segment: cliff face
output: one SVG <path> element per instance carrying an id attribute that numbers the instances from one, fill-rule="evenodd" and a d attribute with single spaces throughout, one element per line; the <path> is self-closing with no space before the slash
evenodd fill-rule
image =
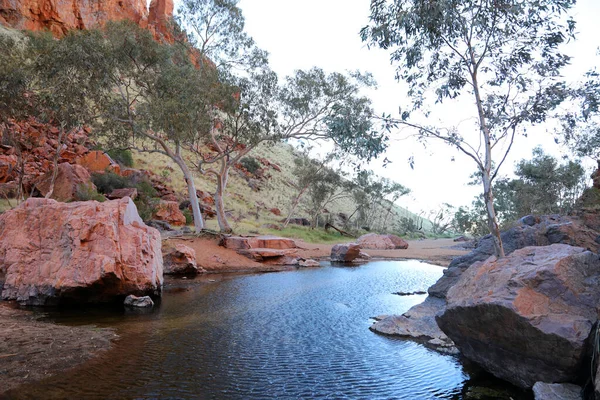
<path id="1" fill-rule="evenodd" d="M 0 24 L 20 30 L 31 30 L 35 31 L 48 30 L 58 37 L 64 35 L 68 30 L 93 28 L 112 20 L 130 20 L 145 28 L 149 28 L 157 38 L 165 38 L 170 41 L 171 35 L 166 28 L 173 14 L 173 0 L 152 0 L 148 11 L 146 0 L 0 0 Z"/>

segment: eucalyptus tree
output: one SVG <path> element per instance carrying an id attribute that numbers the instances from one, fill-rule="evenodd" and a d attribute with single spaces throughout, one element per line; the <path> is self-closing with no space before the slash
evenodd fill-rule
<path id="1" fill-rule="evenodd" d="M 310 187 L 315 185 L 322 179 L 321 172 L 326 168 L 328 163 L 334 158 L 334 153 L 330 153 L 321 159 L 318 159 L 311 155 L 314 146 L 309 146 L 304 148 L 301 154 L 294 158 L 294 164 L 293 175 L 296 181 L 290 182 L 296 191 L 291 201 L 290 208 L 287 216 L 282 224 L 282 228 L 286 228 L 297 209 L 301 200 Z"/>
<path id="2" fill-rule="evenodd" d="M 549 112 L 564 100 L 566 93 L 565 86 L 560 77 L 561 69 L 568 64 L 570 58 L 560 52 L 560 46 L 574 35 L 575 22 L 566 16 L 576 0 L 371 0 L 370 24 L 361 30 L 361 37 L 370 44 L 391 50 L 391 61 L 398 65 L 396 78 L 407 83 L 411 107 L 401 112 L 399 118 L 385 117 L 391 127 L 401 126 L 414 128 L 420 138 L 440 140 L 454 147 L 474 161 L 482 175 L 483 190 L 489 229 L 493 236 L 497 257 L 505 256 L 494 206 L 492 184 L 511 148 L 516 134 L 525 132 L 524 126 L 544 122 Z M 438 103 L 461 99 L 465 101 L 470 96 L 476 122 L 471 140 L 456 128 L 446 128 L 419 123 L 413 117 L 417 110 L 423 111 L 430 101 Z M 494 158 L 498 161 L 495 168 L 491 165 Z"/>
<path id="3" fill-rule="evenodd" d="M 340 155 L 351 155 L 368 161 L 385 150 L 386 138 L 376 127 L 369 99 L 361 95 L 362 87 L 374 84 L 369 76 L 356 73 L 349 75 L 334 73 L 327 74 L 319 68 L 313 68 L 307 71 L 297 71 L 280 83 L 277 76 L 266 67 L 250 73 L 248 77 L 231 77 L 230 93 L 221 104 L 219 112 L 215 114 L 216 121 L 207 137 L 202 137 L 189 148 L 196 156 L 195 165 L 198 170 L 216 176 L 217 184 L 215 199 L 219 224 L 222 231 L 231 231 L 224 212 L 223 197 L 231 167 L 262 143 L 272 143 L 286 140 L 331 141 Z M 216 163 L 219 167 L 211 169 L 210 165 Z"/>
<path id="4" fill-rule="evenodd" d="M 175 162 L 183 173 L 193 213 L 195 227 L 198 232 L 204 228 L 204 223 L 197 200 L 193 176 L 183 152 L 184 146 L 194 141 L 198 135 L 205 135 L 212 121 L 212 105 L 219 100 L 217 71 L 213 69 L 199 70 L 190 56 L 192 50 L 186 42 L 170 44 L 156 42 L 150 33 L 131 22 L 107 22 L 101 33 L 96 52 L 102 55 L 107 62 L 96 66 L 103 74 L 108 82 L 105 90 L 97 94 L 94 101 L 100 111 L 96 127 L 112 146 L 134 148 L 140 151 L 161 153 Z"/>

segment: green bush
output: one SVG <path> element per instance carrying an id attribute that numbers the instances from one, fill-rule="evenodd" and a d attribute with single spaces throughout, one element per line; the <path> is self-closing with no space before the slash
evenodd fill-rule
<path id="1" fill-rule="evenodd" d="M 101 202 L 103 202 L 107 199 L 95 189 L 92 184 L 86 183 L 78 185 L 75 196 L 76 201 L 86 201 L 95 200 Z"/>
<path id="2" fill-rule="evenodd" d="M 113 172 L 108 171 L 104 173 L 93 173 L 91 179 L 92 177 L 92 182 L 96 185 L 98 192 L 105 194 L 110 194 L 113 190 L 118 189 L 129 187 L 129 182 L 127 178 L 121 176 Z"/>
<path id="3" fill-rule="evenodd" d="M 257 159 L 253 157 L 245 157 L 240 160 L 240 164 L 249 172 L 252 174 L 255 174 L 257 170 L 261 168 L 261 165 Z"/>
<path id="4" fill-rule="evenodd" d="M 182 213 L 185 217 L 186 221 L 186 225 L 192 225 L 193 223 L 193 216 L 192 212 L 188 209 L 187 208 L 183 210 L 182 209 Z"/>
<path id="5" fill-rule="evenodd" d="M 118 163 L 123 166 L 130 167 L 134 167 L 134 162 L 132 154 L 130 150 L 126 149 L 113 149 L 106 152 L 112 159 Z"/>

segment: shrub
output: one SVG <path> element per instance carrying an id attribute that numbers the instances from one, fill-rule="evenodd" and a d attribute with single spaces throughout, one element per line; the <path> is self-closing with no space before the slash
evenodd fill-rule
<path id="1" fill-rule="evenodd" d="M 128 187 L 129 183 L 128 179 L 117 174 L 113 172 L 108 171 L 104 173 L 93 173 L 91 179 L 92 177 L 92 181 L 96 186 L 99 192 L 105 194 L 110 194 L 114 190 Z"/>
<path id="2" fill-rule="evenodd" d="M 134 165 L 133 157 L 131 151 L 127 149 L 113 149 L 106 152 L 112 159 L 121 165 L 128 167 L 133 167 Z"/>
<path id="3" fill-rule="evenodd" d="M 193 224 L 193 216 L 192 212 L 188 209 L 187 208 L 183 210 L 182 209 L 182 213 L 185 217 L 186 221 L 186 225 L 189 225 Z"/>
<path id="4" fill-rule="evenodd" d="M 86 201 L 95 200 L 101 202 L 103 202 L 107 199 L 95 189 L 92 184 L 86 183 L 78 185 L 75 196 L 76 201 Z"/>
<path id="5" fill-rule="evenodd" d="M 256 158 L 252 157 L 245 157 L 240 160 L 240 164 L 251 174 L 255 174 L 257 170 L 261 168 L 261 165 Z"/>

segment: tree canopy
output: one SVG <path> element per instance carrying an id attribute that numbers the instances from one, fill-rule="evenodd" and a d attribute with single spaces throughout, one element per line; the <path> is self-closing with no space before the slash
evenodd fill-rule
<path id="1" fill-rule="evenodd" d="M 516 134 L 524 132 L 525 125 L 543 122 L 551 111 L 565 99 L 567 92 L 560 76 L 561 69 L 569 63 L 569 57 L 561 53 L 559 46 L 574 35 L 575 22 L 565 14 L 575 4 L 574 0 L 447 0 L 432 1 L 411 0 L 371 0 L 371 24 L 362 29 L 361 36 L 368 43 L 391 51 L 391 61 L 398 65 L 396 78 L 407 83 L 409 88 L 407 94 L 411 104 L 396 118 L 385 116 L 392 127 L 401 125 L 415 128 L 421 138 L 441 140 L 456 148 L 474 161 L 481 172 L 489 229 L 494 235 L 497 256 L 504 256 L 494 204 L 492 183 L 511 148 Z M 464 134 L 464 128 L 431 126 L 417 122 L 413 117 L 417 110 L 429 116 L 428 106 L 456 99 L 465 99 L 470 96 L 477 122 L 474 128 L 475 135 Z M 496 169 L 491 165 L 496 158 Z"/>

